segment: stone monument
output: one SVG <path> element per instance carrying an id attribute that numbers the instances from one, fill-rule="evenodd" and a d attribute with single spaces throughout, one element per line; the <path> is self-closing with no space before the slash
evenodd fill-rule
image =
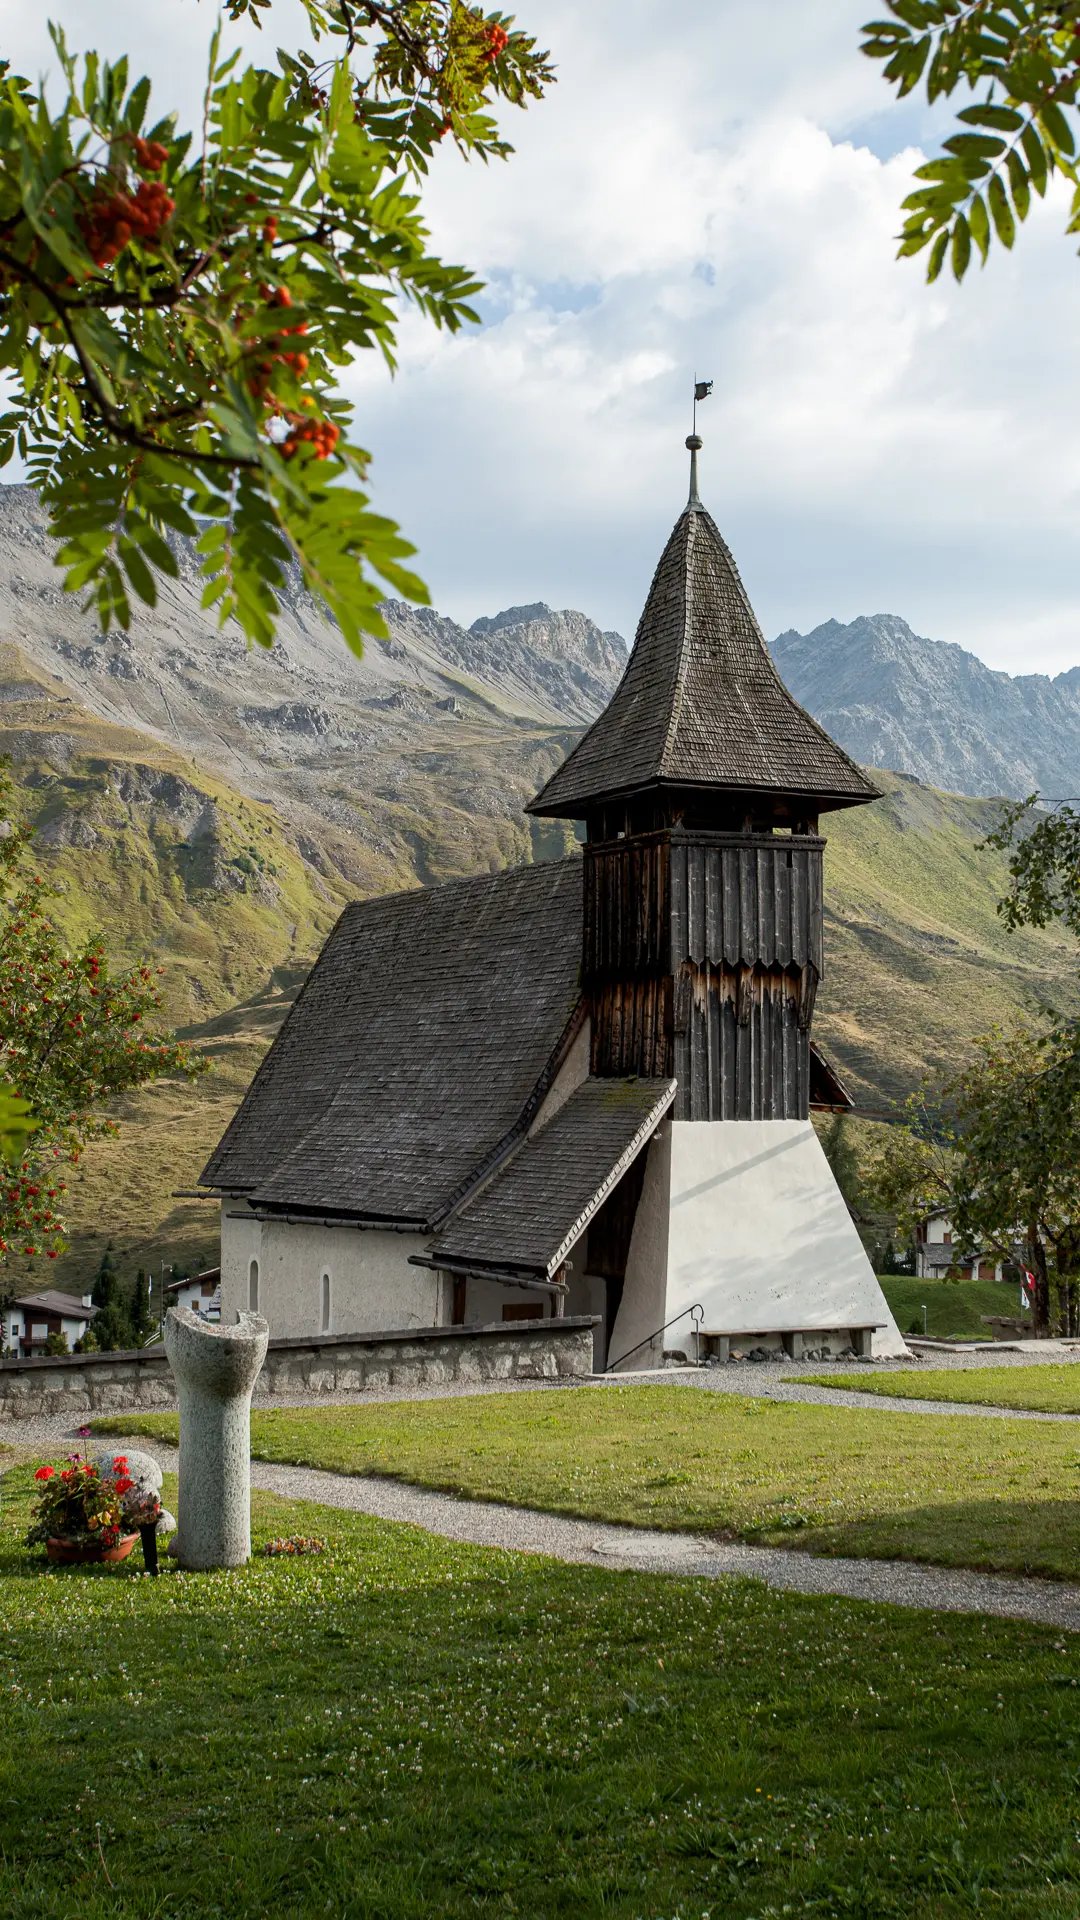
<path id="1" fill-rule="evenodd" d="M 188 1308 L 171 1309 L 165 1318 L 165 1347 L 178 1386 L 180 1418 L 179 1525 L 168 1552 L 185 1568 L 200 1570 L 241 1566 L 250 1558 L 250 1404 L 254 1384 L 265 1358 L 269 1334 L 268 1321 L 255 1313 L 242 1312 L 233 1326 L 206 1322 Z"/>

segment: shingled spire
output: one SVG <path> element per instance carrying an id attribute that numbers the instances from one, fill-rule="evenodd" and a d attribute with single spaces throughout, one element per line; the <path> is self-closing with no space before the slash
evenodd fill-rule
<path id="1" fill-rule="evenodd" d="M 609 802 L 660 790 L 722 790 L 729 795 L 789 797 L 793 814 L 811 815 L 872 800 L 878 793 L 864 773 L 790 695 L 777 673 L 729 549 L 697 494 L 697 453 L 702 441 L 694 434 L 686 441 L 692 457 L 691 494 L 657 567 L 625 675 L 607 707 L 526 810 L 533 814 L 585 819 Z"/>
<path id="2" fill-rule="evenodd" d="M 582 984 L 590 1012 L 591 1071 L 601 1077 L 677 1078 L 676 1121 L 806 1119 L 810 1097 L 810 1025 L 823 962 L 823 841 L 817 833 L 819 813 L 876 799 L 871 781 L 787 692 L 773 664 L 730 553 L 697 493 L 697 433 L 686 442 L 692 455 L 690 496 L 657 568 L 624 678 L 606 709 L 529 807 L 532 813 L 584 820 Z"/>

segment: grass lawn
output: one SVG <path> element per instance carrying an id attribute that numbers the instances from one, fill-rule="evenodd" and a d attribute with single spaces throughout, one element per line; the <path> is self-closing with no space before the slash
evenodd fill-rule
<path id="1" fill-rule="evenodd" d="M 383 1474 L 437 1489 L 573 1515 L 787 1544 L 818 1552 L 899 1557 L 1080 1579 L 1080 1432 L 1069 1426 L 773 1402 L 676 1386 L 626 1386 L 419 1402 L 260 1411 L 252 1415 L 252 1451 L 260 1458 L 350 1472 Z M 126 1416 L 95 1422 L 95 1430 L 177 1437 L 176 1415 Z"/>
<path id="2" fill-rule="evenodd" d="M 1080 1843 L 1075 1832 L 1080 1651 L 1075 1638 L 1024 1625 L 774 1594 L 751 1583 L 688 1581 L 576 1568 L 437 1541 L 416 1530 L 256 1495 L 255 1540 L 280 1531 L 322 1534 L 328 1553 L 214 1576 L 165 1572 L 155 1584 L 127 1570 L 47 1569 L 23 1547 L 31 1469 L 10 1469 L 0 1539 L 0 1910 L 12 1920 L 316 1920 L 410 1920 L 423 1915 L 626 1916 L 626 1920 L 761 1920 L 784 1913 L 869 1920 L 931 1920 L 985 1909 L 1011 1920 L 1074 1920 L 1080 1903 Z"/>
<path id="3" fill-rule="evenodd" d="M 876 1374 L 849 1372 L 805 1376 L 806 1383 L 871 1394 L 1058 1413 L 1080 1413 L 1080 1364 L 1042 1362 L 1026 1366 L 1006 1367 L 979 1366 L 970 1370 L 936 1369 L 925 1372 Z"/>
<path id="4" fill-rule="evenodd" d="M 985 1339 L 993 1337 L 982 1316 L 1016 1318 L 1019 1310 L 1019 1287 L 992 1281 L 937 1281 L 904 1276 L 879 1276 L 879 1283 L 901 1332 L 923 1332 L 922 1304 L 927 1306 L 926 1330 L 930 1336 L 939 1338 L 973 1336 Z"/>

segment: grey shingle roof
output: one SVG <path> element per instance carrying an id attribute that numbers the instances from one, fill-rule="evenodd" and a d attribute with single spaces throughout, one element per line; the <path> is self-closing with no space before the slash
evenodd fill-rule
<path id="1" fill-rule="evenodd" d="M 38 1311 L 89 1322 L 98 1311 L 96 1305 L 84 1306 L 80 1298 L 55 1290 L 45 1290 L 17 1297 L 11 1303 L 23 1311 Z"/>
<path id="2" fill-rule="evenodd" d="M 787 692 L 774 666 L 730 552 L 708 512 L 691 505 L 681 515 L 657 567 L 625 675 L 607 707 L 526 810 L 536 814 L 582 818 L 589 804 L 664 783 L 785 793 L 836 805 L 856 804 L 878 797 L 869 779 Z"/>
<path id="3" fill-rule="evenodd" d="M 468 1202 L 436 1239 L 424 1264 L 480 1270 L 486 1266 L 550 1279 L 613 1186 L 648 1139 L 674 1097 L 675 1081 L 660 1079 L 586 1080 L 545 1127 L 520 1148 L 512 1160 L 473 1200 Z"/>
<path id="4" fill-rule="evenodd" d="M 525 1117 L 579 998 L 582 863 L 572 859 L 362 902 L 346 909 L 234 1119 L 204 1171 L 203 1180 L 270 1206 L 435 1224 Z"/>

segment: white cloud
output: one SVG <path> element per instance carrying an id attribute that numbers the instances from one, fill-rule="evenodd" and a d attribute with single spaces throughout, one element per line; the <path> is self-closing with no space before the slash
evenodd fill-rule
<path id="1" fill-rule="evenodd" d="M 705 494 L 737 555 L 766 630 L 889 609 L 1012 670 L 1069 666 L 1080 657 L 1076 540 L 1080 460 L 1069 426 L 1080 401 L 1080 271 L 1059 202 L 1038 210 L 1013 257 L 1000 254 L 963 286 L 924 286 L 922 265 L 894 260 L 899 203 L 936 117 L 913 106 L 892 111 L 880 73 L 857 52 L 865 0 L 776 0 L 751 8 L 741 0 L 533 0 L 520 14 L 554 50 L 561 80 L 547 101 L 505 121 L 519 152 L 507 166 L 464 168 L 451 151 L 439 156 L 428 195 L 437 244 L 487 277 L 483 330 L 449 340 L 410 315 L 403 325 L 400 375 L 392 384 L 371 357 L 348 381 L 359 402 L 358 437 L 373 449 L 376 500 L 416 538 L 436 603 L 464 617 L 534 597 L 577 606 L 631 632 L 654 563 L 685 494 L 689 380 L 695 371 L 717 382 L 702 418 Z M 127 0 L 104 9 L 114 51 L 127 41 L 154 73 L 156 98 L 195 103 L 211 10 L 190 0 L 156 0 L 153 16 Z M 45 57 L 40 24 L 10 0 L 0 0 L 9 49 L 33 72 Z M 75 43 L 101 34 L 103 9 L 92 0 L 58 6 Z"/>

